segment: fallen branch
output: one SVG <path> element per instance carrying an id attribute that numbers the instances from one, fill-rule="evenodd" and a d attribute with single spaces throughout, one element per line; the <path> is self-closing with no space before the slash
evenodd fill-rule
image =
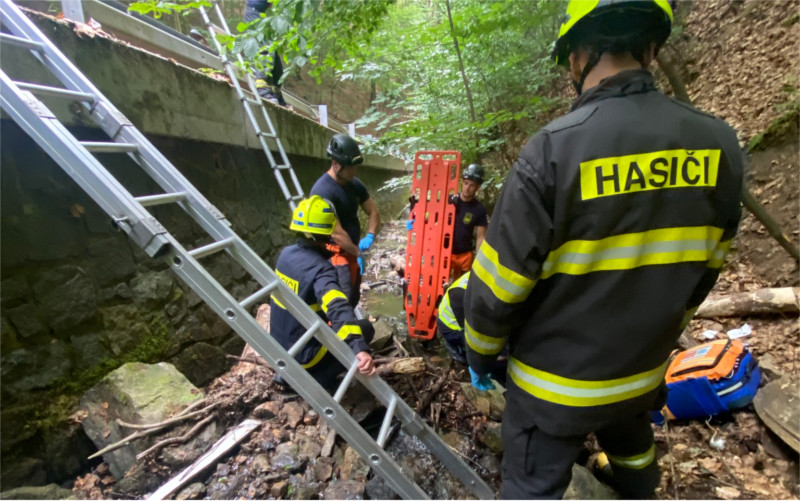
<path id="1" fill-rule="evenodd" d="M 741 198 L 744 205 L 764 226 L 772 237 L 793 257 L 795 261 L 800 261 L 800 251 L 797 246 L 793 244 L 777 222 L 769 215 L 765 209 L 745 186 L 743 186 Z"/>
<path id="2" fill-rule="evenodd" d="M 133 441 L 156 432 L 162 429 L 173 420 L 178 420 L 182 419 L 194 408 L 205 402 L 205 399 L 200 399 L 179 412 L 176 416 L 161 423 L 156 423 L 155 427 L 150 427 L 140 431 L 135 432 L 119 441 L 104 448 L 89 456 L 88 459 L 92 459 L 108 452 L 113 451 L 126 445 Z M 134 425 L 123 422 L 117 418 L 118 425 L 134 428 L 141 425 Z"/>
<path id="3" fill-rule="evenodd" d="M 244 357 L 226 354 L 226 358 L 236 360 L 240 362 L 244 362 L 259 365 L 266 367 L 271 367 L 260 357 L 257 358 L 253 357 Z"/>
<path id="4" fill-rule="evenodd" d="M 159 428 L 194 417 L 205 414 L 219 403 L 213 403 L 202 409 L 186 414 L 182 414 L 161 422 L 149 424 L 134 424 L 125 422 L 119 419 L 115 421 L 121 426 L 133 429 L 144 429 Z"/>
<path id="5" fill-rule="evenodd" d="M 389 374 L 416 374 L 426 370 L 426 365 L 423 357 L 406 358 L 402 357 L 385 357 L 375 359 L 374 361 L 377 367 L 377 373 L 382 376 Z"/>
<path id="6" fill-rule="evenodd" d="M 178 437 L 171 437 L 158 442 L 148 449 L 140 453 L 136 457 L 137 461 L 142 459 L 148 455 L 159 450 L 167 445 L 178 443 L 184 443 L 190 439 L 200 431 L 206 425 L 216 418 L 216 414 L 212 414 L 197 423 L 189 431 Z"/>
<path id="7" fill-rule="evenodd" d="M 800 288 L 784 287 L 785 288 L 766 288 L 751 292 L 735 293 L 725 297 L 709 298 L 703 302 L 694 316 L 698 318 L 733 317 L 782 313 L 798 313 L 800 309 L 798 302 Z"/>
<path id="8" fill-rule="evenodd" d="M 421 400 L 416 412 L 421 415 L 423 415 L 427 408 L 433 400 L 436 395 L 448 381 L 448 377 L 452 361 L 448 361 L 438 381 L 434 385 L 432 389 Z"/>

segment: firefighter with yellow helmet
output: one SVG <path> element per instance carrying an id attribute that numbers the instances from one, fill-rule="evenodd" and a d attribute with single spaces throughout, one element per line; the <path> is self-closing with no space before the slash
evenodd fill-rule
<path id="1" fill-rule="evenodd" d="M 296 243 L 283 249 L 276 264 L 276 274 L 324 320 L 328 321 L 338 336 L 352 348 L 356 355 L 359 371 L 366 375 L 372 375 L 375 370 L 369 347 L 374 334 L 374 329 L 368 320 L 358 320 L 344 293 L 340 290 L 337 274 L 330 261 L 330 253 L 326 248 L 336 223 L 336 215 L 331 203 L 316 195 L 301 201 L 293 212 L 290 229 L 300 234 Z M 344 367 L 313 337 L 294 358 L 318 381 L 329 390 L 336 388 L 336 376 L 344 371 Z M 289 349 L 303 334 L 306 330 L 274 296 L 271 303 L 270 333 L 284 348 Z M 276 382 L 282 384 L 281 379 L 276 375 Z"/>
<path id="2" fill-rule="evenodd" d="M 508 343 L 509 360 L 503 432 L 504 451 L 501 498 L 561 498 L 571 478 L 571 467 L 583 449 L 586 435 L 593 432 L 610 460 L 613 486 L 625 497 L 644 498 L 651 496 L 660 478 L 648 411 L 663 405 L 666 362 L 681 331 L 714 284 L 739 225 L 743 162 L 735 132 L 725 122 L 667 97 L 657 90 L 647 68 L 670 33 L 673 11 L 668 1 L 571 0 L 553 52 L 557 63 L 565 65 L 579 95 L 570 112 L 545 126 L 525 144 L 505 183 L 486 236 L 473 265 L 465 297 L 467 360 L 474 372 L 485 379 L 491 363 Z"/>

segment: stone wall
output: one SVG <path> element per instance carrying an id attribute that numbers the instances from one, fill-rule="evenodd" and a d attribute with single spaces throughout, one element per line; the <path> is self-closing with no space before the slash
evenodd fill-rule
<path id="1" fill-rule="evenodd" d="M 225 354 L 240 354 L 244 342 L 160 261 L 151 259 L 121 232 L 114 229 L 109 218 L 16 124 L 2 119 L 0 186 L 0 266 L 0 319 L 1 347 L 0 428 L 3 491 L 21 483 L 32 485 L 61 480 L 80 471 L 91 448 L 78 428 L 69 428 L 65 417 L 73 412 L 77 397 L 111 370 L 128 361 L 171 362 L 198 387 L 206 384 L 230 365 Z M 293 239 L 288 229 L 288 207 L 261 151 L 226 145 L 158 137 L 151 141 L 231 222 L 235 231 L 272 266 L 281 248 Z M 244 298 L 256 289 L 256 283 L 231 259 L 221 254 L 203 260 L 209 271 L 236 298 Z M 186 248 L 208 243 L 208 235 L 177 207 L 157 207 L 152 212 Z M 102 161 L 135 196 L 160 192 L 155 185 L 128 157 L 105 155 Z M 403 194 L 378 192 L 377 187 L 398 172 L 364 168 L 359 174 L 378 201 L 384 215 L 391 217 L 401 209 Z M 316 159 L 290 158 L 306 193 L 328 164 Z M 86 128 L 75 132 L 82 140 L 102 140 L 102 132 Z"/>

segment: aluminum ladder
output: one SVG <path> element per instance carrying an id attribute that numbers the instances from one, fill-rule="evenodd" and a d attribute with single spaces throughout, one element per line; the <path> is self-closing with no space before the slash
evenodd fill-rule
<path id="1" fill-rule="evenodd" d="M 162 259 L 189 286 L 237 333 L 249 344 L 350 444 L 396 493 L 405 498 L 421 499 L 429 497 L 418 485 L 404 475 L 399 466 L 384 449 L 395 417 L 407 433 L 416 436 L 477 498 L 492 499 L 493 492 L 388 385 L 378 377 L 365 377 L 358 373 L 354 353 L 309 306 L 290 290 L 269 266 L 232 230 L 228 221 L 100 92 L 44 35 L 11 0 L 0 0 L 0 19 L 8 33 L 0 33 L 0 44 L 22 48 L 21 55 L 5 53 L 3 59 L 33 54 L 64 86 L 56 87 L 12 80 L 5 72 L 0 61 L 0 104 L 3 110 L 90 195 L 93 199 L 148 255 Z M 256 322 L 249 309 L 272 293 L 308 329 L 298 342 L 287 351 Z M 332 397 L 293 358 L 312 337 L 316 337 L 348 370 L 343 381 Z M 35 95 L 44 95 L 78 102 L 112 140 L 106 142 L 79 141 Z M 339 403 L 355 377 L 388 409 L 376 440 L 373 439 Z M 235 299 L 201 264 L 201 258 L 223 251 L 242 266 L 259 285 L 260 289 L 242 300 Z M 184 248 L 145 207 L 176 203 L 209 234 L 211 243 L 190 249 Z M 135 197 L 103 166 L 93 153 L 125 153 L 162 188 L 163 193 Z"/>
<path id="2" fill-rule="evenodd" d="M 212 23 L 205 8 L 201 6 L 199 10 L 222 63 L 236 91 L 238 97 L 244 108 L 245 112 L 267 158 L 284 196 L 292 210 L 296 207 L 297 203 L 304 198 L 304 194 L 281 141 L 263 102 L 257 91 L 255 81 L 251 73 L 245 72 L 246 81 L 251 95 L 246 95 L 240 83 L 237 70 L 229 56 L 217 39 L 216 32 L 232 36 L 218 2 L 214 0 L 212 9 L 218 18 L 219 26 Z M 257 119 L 258 112 L 253 109 L 259 110 L 262 117 L 267 126 L 267 131 L 262 130 Z M 288 172 L 294 191 L 294 195 L 290 190 L 284 178 L 284 172 Z M 278 153 L 280 162 L 277 162 L 270 146 L 274 146 Z M 244 62 L 241 54 L 237 54 L 236 59 L 243 68 Z"/>

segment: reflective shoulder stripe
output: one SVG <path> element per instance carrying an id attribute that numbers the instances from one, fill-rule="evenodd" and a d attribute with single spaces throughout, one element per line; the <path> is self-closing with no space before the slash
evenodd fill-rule
<path id="1" fill-rule="evenodd" d="M 360 326 L 356 325 L 349 324 L 345 324 L 338 330 L 337 335 L 340 339 L 344 340 L 350 335 L 356 335 L 360 336 L 363 335 L 362 331 Z"/>
<path id="2" fill-rule="evenodd" d="M 312 360 L 311 360 L 305 364 L 301 366 L 307 369 L 315 365 L 320 362 L 327 352 L 327 347 L 322 346 L 318 351 Z"/>
<path id="3" fill-rule="evenodd" d="M 651 265 L 673 264 L 687 262 L 708 262 L 710 267 L 721 256 L 720 267 L 724 257 L 719 240 L 724 232 L 721 228 L 710 226 L 668 228 L 618 235 L 598 240 L 577 240 L 569 241 L 550 253 L 543 264 L 541 279 L 546 279 L 557 273 L 580 275 L 600 271 L 625 270 Z"/>
<path id="4" fill-rule="evenodd" d="M 454 313 L 450 304 L 450 296 L 449 292 L 455 288 L 466 289 L 467 283 L 471 272 L 467 272 L 457 279 L 446 292 L 438 310 L 438 319 L 444 323 L 448 327 L 453 330 L 461 330 L 462 328 L 458 323 Z"/>
<path id="5" fill-rule="evenodd" d="M 571 379 L 530 367 L 512 357 L 509 360 L 509 373 L 516 384 L 525 391 L 539 399 L 558 404 L 575 407 L 583 407 L 596 406 L 620 402 L 643 395 L 659 387 L 664 381 L 668 360 L 655 369 L 623 378 L 608 380 L 591 381 Z"/>
<path id="6" fill-rule="evenodd" d="M 497 251 L 484 239 L 471 270 L 492 292 L 498 299 L 506 303 L 519 303 L 526 299 L 535 285 L 536 281 L 514 271 L 499 263 Z"/>
<path id="7" fill-rule="evenodd" d="M 637 455 L 625 457 L 608 455 L 609 462 L 616 466 L 629 469 L 643 469 L 652 463 L 655 458 L 655 444 L 652 444 L 650 448 L 646 452 Z"/>
<path id="8" fill-rule="evenodd" d="M 346 295 L 342 292 L 336 289 L 331 289 L 323 295 L 322 302 L 322 310 L 327 314 L 329 306 L 334 300 L 338 299 L 342 299 L 348 301 Z"/>
<path id="9" fill-rule="evenodd" d="M 505 344 L 505 338 L 501 338 L 491 337 L 476 331 L 465 321 L 465 339 L 468 346 L 474 351 L 483 355 L 495 355 L 502 351 Z"/>

